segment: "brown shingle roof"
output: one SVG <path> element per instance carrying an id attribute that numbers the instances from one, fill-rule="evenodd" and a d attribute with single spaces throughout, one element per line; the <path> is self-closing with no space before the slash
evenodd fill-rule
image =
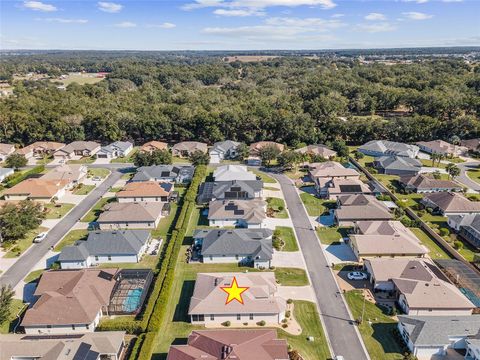
<path id="1" fill-rule="evenodd" d="M 373 220 L 371 219 L 380 220 L 389 220 L 393 217 L 386 206 L 371 195 L 358 194 L 339 196 L 337 200 L 341 207 L 335 210 L 335 216 L 340 221 L 350 221 Z"/>
<path id="2" fill-rule="evenodd" d="M 304 154 L 313 154 L 321 156 L 324 158 L 329 158 L 335 156 L 336 156 L 336 152 L 328 148 L 324 145 L 310 145 L 294 150 L 297 152 Z"/>
<path id="3" fill-rule="evenodd" d="M 249 147 L 251 155 L 256 155 L 263 147 L 272 145 L 277 147 L 281 152 L 284 151 L 285 147 L 284 145 L 276 142 L 270 141 L 261 141 L 254 143 L 250 144 L 250 147 Z"/>
<path id="4" fill-rule="evenodd" d="M 65 187 L 70 181 L 66 179 L 62 180 L 46 180 L 39 178 L 31 178 L 23 181 L 9 189 L 7 189 L 3 194 L 10 195 L 25 195 L 31 198 L 46 198 L 55 196 L 59 190 Z"/>
<path id="5" fill-rule="evenodd" d="M 112 203 L 105 206 L 105 211 L 101 213 L 97 220 L 98 223 L 123 222 L 154 222 L 160 217 L 164 204 L 160 202 L 146 202 L 142 203 Z"/>
<path id="6" fill-rule="evenodd" d="M 461 190 L 462 188 L 459 184 L 452 181 L 446 180 L 435 179 L 431 177 L 427 176 L 423 174 L 419 174 L 414 176 L 402 176 L 399 181 L 406 186 L 409 186 L 419 190 L 438 189 L 456 189 Z"/>
<path id="7" fill-rule="evenodd" d="M 10 144 L 2 143 L 0 143 L 0 154 L 3 154 L 8 155 L 12 153 L 15 149 L 14 145 Z"/>
<path id="8" fill-rule="evenodd" d="M 140 151 L 149 152 L 151 152 L 157 150 L 164 150 L 168 148 L 168 144 L 164 142 L 156 141 L 151 141 L 146 143 L 141 146 Z"/>
<path id="9" fill-rule="evenodd" d="M 120 191 L 115 195 L 119 198 L 142 197 L 165 197 L 170 194 L 157 182 L 151 181 L 146 182 L 133 182 L 129 183 Z"/>
<path id="10" fill-rule="evenodd" d="M 354 169 L 346 168 L 337 162 L 329 161 L 322 163 L 315 163 L 315 167 L 310 169 L 310 175 L 315 178 L 322 178 L 343 177 L 359 177 L 359 173 Z"/>
<path id="11" fill-rule="evenodd" d="M 462 195 L 457 193 L 449 192 L 441 192 L 437 193 L 426 194 L 423 199 L 434 204 L 444 212 L 456 212 L 460 213 L 465 212 L 465 213 L 472 212 L 480 212 L 480 202 L 474 202 L 469 200 Z"/>

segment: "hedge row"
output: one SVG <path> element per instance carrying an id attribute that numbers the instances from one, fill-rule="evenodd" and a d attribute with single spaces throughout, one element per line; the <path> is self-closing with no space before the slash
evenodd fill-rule
<path id="1" fill-rule="evenodd" d="M 183 199 L 183 205 L 167 245 L 162 253 L 159 263 L 162 265 L 158 274 L 148 302 L 142 317 L 141 328 L 147 331 L 145 338 L 141 346 L 140 353 L 132 351 L 130 360 L 150 360 L 153 350 L 154 340 L 163 320 L 164 312 L 170 297 L 171 289 L 173 284 L 174 272 L 179 252 L 185 236 L 190 218 L 195 207 L 195 201 L 199 185 L 203 180 L 206 174 L 206 166 L 198 166 L 188 189 Z"/>
<path id="2" fill-rule="evenodd" d="M 111 319 L 102 319 L 100 323 L 97 328 L 98 331 L 125 331 L 130 334 L 140 334 L 145 330 L 141 326 L 141 322 L 137 320 L 132 316 L 123 318 L 119 317 Z"/>
<path id="3" fill-rule="evenodd" d="M 22 173 L 22 172 L 17 173 L 10 176 L 8 178 L 5 186 L 9 188 L 10 188 L 16 185 L 22 181 L 33 175 L 36 175 L 41 173 L 45 170 L 45 166 L 44 165 L 40 165 L 35 167 L 28 171 Z"/>

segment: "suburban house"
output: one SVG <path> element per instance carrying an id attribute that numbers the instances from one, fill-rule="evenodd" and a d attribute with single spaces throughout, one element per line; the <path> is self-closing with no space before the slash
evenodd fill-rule
<path id="1" fill-rule="evenodd" d="M 155 165 L 153 166 L 149 166 L 141 167 L 137 168 L 137 172 L 133 177 L 131 181 L 134 182 L 157 181 L 158 182 L 173 182 L 178 184 L 190 182 L 193 176 L 195 170 L 194 166 L 186 165 L 183 166 L 179 165 Z"/>
<path id="2" fill-rule="evenodd" d="M 410 352 L 419 359 L 429 359 L 436 356 L 436 358 L 449 355 L 449 350 L 466 350 L 468 346 L 468 341 L 478 342 L 480 337 L 480 316 L 410 316 L 400 315 L 398 318 L 398 329 Z M 465 359 L 475 360 L 479 357 L 468 357 L 468 353 Z"/>
<path id="3" fill-rule="evenodd" d="M 418 160 L 413 158 L 397 156 L 383 156 L 376 158 L 373 162 L 373 167 L 381 174 L 394 175 L 398 175 L 402 176 L 409 175 L 411 176 L 416 175 L 421 171 L 422 163 Z"/>
<path id="4" fill-rule="evenodd" d="M 142 145 L 139 150 L 141 152 L 150 153 L 150 154 L 154 152 L 154 151 L 163 150 L 168 150 L 168 144 L 164 142 L 156 141 L 151 141 Z"/>
<path id="5" fill-rule="evenodd" d="M 182 157 L 188 157 L 194 153 L 195 152 L 199 151 L 203 153 L 207 153 L 208 149 L 207 143 L 203 143 L 194 141 L 185 141 L 175 144 L 172 148 L 172 154 L 173 156 Z"/>
<path id="6" fill-rule="evenodd" d="M 272 242 L 272 236 L 273 232 L 269 229 L 198 229 L 193 233 L 194 246 L 200 250 L 200 254 L 204 263 L 238 263 L 242 265 L 252 265 L 256 268 L 263 268 L 265 269 L 270 267 L 273 253 Z"/>
<path id="7" fill-rule="evenodd" d="M 217 200 L 209 202 L 208 218 L 209 222 L 209 226 L 216 226 L 221 227 L 230 226 L 246 228 L 261 228 L 265 226 L 264 221 L 266 218 L 266 202 L 262 200 L 253 199 L 255 200 Z"/>
<path id="8" fill-rule="evenodd" d="M 171 345 L 170 349 L 167 356 L 167 360 L 178 360 L 197 359 L 220 360 L 230 359 L 241 360 L 289 360 L 288 349 L 288 345 L 286 339 L 278 339 L 276 330 L 270 329 L 254 330 L 250 329 L 226 330 L 194 330 L 188 337 L 187 345 Z"/>
<path id="9" fill-rule="evenodd" d="M 257 176 L 252 172 L 248 171 L 246 166 L 242 165 L 224 165 L 216 168 L 213 173 L 213 177 L 215 181 L 232 181 L 237 180 L 248 181 L 257 180 Z"/>
<path id="10" fill-rule="evenodd" d="M 58 261 L 62 269 L 74 269 L 85 268 L 106 263 L 138 263 L 146 251 L 149 242 L 151 238 L 149 230 L 115 230 L 113 231 L 90 231 L 87 240 L 79 240 L 74 245 L 64 247 L 59 256 Z"/>
<path id="11" fill-rule="evenodd" d="M 44 141 L 38 141 L 40 142 L 35 142 L 27 146 L 17 150 L 16 153 L 23 155 L 28 159 L 33 157 L 38 158 L 42 158 L 45 156 L 50 156 L 58 150 L 62 149 L 66 145 L 64 143 Z"/>
<path id="12" fill-rule="evenodd" d="M 0 162 L 1 162 L 5 161 L 7 157 L 15 152 L 15 146 L 11 144 L 1 143 L 0 144 Z"/>
<path id="13" fill-rule="evenodd" d="M 337 209 L 334 210 L 334 221 L 340 226 L 354 226 L 356 222 L 363 221 L 384 221 L 391 220 L 393 217 L 386 206 L 372 195 L 358 194 L 360 195 L 349 195 L 339 196 L 337 199 Z"/>
<path id="14" fill-rule="evenodd" d="M 21 323 L 25 330 L 25 334 L 65 334 L 93 332 L 107 309 L 110 301 L 110 296 L 115 285 L 118 269 L 83 269 L 79 270 L 50 270 L 43 273 L 34 292 L 35 302 L 26 312 Z"/>
<path id="15" fill-rule="evenodd" d="M 173 183 L 161 183 L 153 181 L 146 181 L 144 182 L 133 182 L 127 183 L 123 189 L 116 193 L 116 197 L 118 202 L 122 203 L 127 202 L 166 202 L 170 201 L 173 188 Z"/>
<path id="16" fill-rule="evenodd" d="M 225 159 L 234 159 L 238 156 L 237 149 L 240 144 L 241 143 L 229 140 L 225 140 L 227 141 L 217 142 L 211 147 L 209 151 L 210 159 L 210 163 L 216 164 L 220 162 Z"/>
<path id="17" fill-rule="evenodd" d="M 457 231 L 461 237 L 477 248 L 480 248 L 480 214 L 476 213 L 471 214 L 467 214 L 453 215 L 448 216 L 448 225 L 453 229 Z"/>
<path id="18" fill-rule="evenodd" d="M 281 152 L 285 151 L 285 146 L 282 144 L 276 142 L 270 141 L 258 141 L 260 142 L 253 143 L 249 145 L 250 154 L 246 161 L 248 165 L 255 166 L 259 166 L 263 163 L 262 162 L 259 156 L 261 149 L 267 146 L 274 146 Z"/>
<path id="19" fill-rule="evenodd" d="M 480 360 L 480 340 L 478 336 L 474 337 L 476 338 L 467 338 L 465 341 L 467 346 L 466 351 L 465 360 Z"/>
<path id="20" fill-rule="evenodd" d="M 54 158 L 56 159 L 63 160 L 78 159 L 82 157 L 90 157 L 96 155 L 101 148 L 99 143 L 91 141 L 75 141 L 54 152 Z"/>
<path id="21" fill-rule="evenodd" d="M 9 176 L 14 174 L 14 169 L 10 168 L 0 168 L 0 182 L 2 182 Z"/>
<path id="22" fill-rule="evenodd" d="M 125 331 L 103 331 L 101 332 L 93 332 L 71 335 L 58 335 L 52 336 L 16 334 L 0 335 L 0 360 L 29 360 L 33 359 L 46 360 L 78 360 L 82 359 L 87 360 L 121 360 L 123 356 L 125 345 L 124 341 Z"/>
<path id="23" fill-rule="evenodd" d="M 357 148 L 359 149 L 356 150 L 366 155 L 375 157 L 388 156 L 397 156 L 402 157 L 415 158 L 418 154 L 419 150 L 418 146 L 402 143 L 385 140 L 372 140 Z"/>
<path id="24" fill-rule="evenodd" d="M 97 153 L 97 158 L 113 159 L 127 157 L 129 153 L 133 150 L 133 143 L 126 141 L 116 141 L 106 146 L 102 146 L 100 150 Z"/>
<path id="25" fill-rule="evenodd" d="M 372 194 L 373 189 L 359 179 L 353 178 L 334 178 L 329 180 L 324 183 L 321 180 L 320 182 L 323 186 L 320 191 L 319 197 L 332 200 L 336 200 L 340 196 L 344 195 L 359 194 Z"/>
<path id="26" fill-rule="evenodd" d="M 453 181 L 447 180 L 434 179 L 434 178 L 424 174 L 420 174 L 413 176 L 401 176 L 399 180 L 400 184 L 405 190 L 418 193 L 448 192 L 458 192 L 463 190 L 462 186 L 457 183 Z"/>
<path id="27" fill-rule="evenodd" d="M 460 145 L 461 146 L 466 147 L 469 151 L 474 152 L 478 152 L 480 149 L 479 150 L 480 142 L 480 138 L 476 138 L 474 139 L 469 139 L 461 140 Z"/>
<path id="28" fill-rule="evenodd" d="M 198 273 L 192 298 L 190 302 L 188 314 L 193 325 L 219 326 L 228 320 L 233 326 L 248 322 L 252 324 L 263 321 L 268 325 L 277 325 L 285 318 L 286 300 L 278 296 L 278 290 L 274 272 L 259 272 L 257 273 Z M 221 288 L 231 286 L 234 276 L 239 287 L 248 287 L 249 289 L 242 294 L 243 304 L 237 301 L 233 301 L 226 305 L 226 294 Z"/>
<path id="29" fill-rule="evenodd" d="M 324 145 L 320 144 L 315 144 L 313 145 L 308 145 L 304 147 L 295 150 L 295 152 L 297 152 L 303 154 L 314 155 L 322 157 L 322 158 L 331 160 L 337 156 L 337 153 Z"/>
<path id="30" fill-rule="evenodd" d="M 82 164 L 63 164 L 65 165 L 58 166 L 49 171 L 45 174 L 40 177 L 40 179 L 47 180 L 53 180 L 57 181 L 64 180 L 70 181 L 67 187 L 69 189 L 74 187 L 80 183 L 88 174 L 88 170 L 86 166 Z"/>
<path id="31" fill-rule="evenodd" d="M 470 315 L 476 306 L 466 298 L 464 294 L 448 280 L 434 263 L 426 259 L 410 259 L 401 257 L 392 259 L 386 258 L 371 258 L 364 261 L 365 268 L 370 275 L 370 279 L 375 291 L 382 291 L 392 293 L 403 312 L 408 315 L 422 315 L 431 316 L 440 315 L 444 316 L 457 315 Z"/>
<path id="32" fill-rule="evenodd" d="M 128 202 L 122 203 L 114 202 L 105 206 L 105 211 L 101 213 L 96 222 L 97 222 L 101 230 L 119 229 L 123 228 L 138 229 L 142 229 L 147 228 L 152 229 L 156 228 L 162 216 L 168 212 L 169 203 L 155 202 L 142 202 L 144 203 Z"/>
<path id="33" fill-rule="evenodd" d="M 416 143 L 422 151 L 431 154 L 437 154 L 456 157 L 466 154 L 468 152 L 468 148 L 463 146 L 454 145 L 442 140 L 434 140 L 432 141 L 421 141 Z"/>
<path id="34" fill-rule="evenodd" d="M 260 180 L 233 180 L 231 181 L 225 181 L 205 182 L 200 185 L 197 200 L 198 204 L 207 203 L 213 200 L 219 200 L 230 199 L 239 200 L 262 199 L 263 182 Z"/>
<path id="35" fill-rule="evenodd" d="M 421 201 L 421 202 L 425 207 L 430 208 L 436 213 L 439 213 L 444 216 L 452 215 L 457 214 L 461 214 L 480 213 L 480 202 L 471 201 L 466 198 L 462 195 L 458 193 L 452 192 L 440 192 L 434 193 L 425 194 Z"/>
<path id="36" fill-rule="evenodd" d="M 309 169 L 309 175 L 311 179 L 315 184 L 315 187 L 318 194 L 325 193 L 329 182 L 333 179 L 360 179 L 360 174 L 354 169 L 350 168 L 346 168 L 337 162 L 329 161 L 327 162 L 310 164 Z"/>
<path id="37" fill-rule="evenodd" d="M 9 201 L 25 200 L 27 199 L 42 202 L 49 202 L 55 199 L 59 199 L 63 197 L 67 188 L 70 184 L 70 180 L 45 180 L 41 178 L 32 178 L 24 180 L 11 188 L 5 190 L 3 194 L 5 199 Z"/>

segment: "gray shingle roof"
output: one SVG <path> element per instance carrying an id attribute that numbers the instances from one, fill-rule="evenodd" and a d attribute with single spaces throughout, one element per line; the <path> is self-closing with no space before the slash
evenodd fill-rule
<path id="1" fill-rule="evenodd" d="M 200 186 L 199 193 L 197 200 L 200 203 L 205 203 L 211 201 L 213 198 L 218 199 L 251 199 L 255 198 L 255 193 L 261 191 L 263 187 L 263 182 L 260 180 L 234 180 L 228 181 L 205 182 Z"/>
<path id="2" fill-rule="evenodd" d="M 375 167 L 383 169 L 394 170 L 410 171 L 414 171 L 418 172 L 422 166 L 422 164 L 419 160 L 407 157 L 387 156 L 383 156 L 375 159 L 374 164 Z"/>
<path id="3" fill-rule="evenodd" d="M 156 165 L 152 166 L 147 166 L 138 168 L 136 173 L 132 179 L 132 181 L 150 181 L 156 179 L 162 179 L 177 178 L 180 176 L 190 178 L 192 177 L 195 169 L 194 166 L 162 165 Z"/>
<path id="4" fill-rule="evenodd" d="M 101 148 L 101 151 L 104 152 L 112 153 L 116 150 L 125 151 L 130 147 L 134 145 L 130 142 L 127 142 L 117 141 Z"/>
<path id="5" fill-rule="evenodd" d="M 358 151 L 362 152 L 365 151 L 372 151 L 382 153 L 390 156 L 394 155 L 410 157 L 414 157 L 419 150 L 418 146 L 384 140 L 372 140 L 363 145 L 358 148 Z"/>
<path id="6" fill-rule="evenodd" d="M 214 150 L 218 150 L 219 152 L 223 152 L 225 153 L 232 149 L 236 149 L 240 144 L 241 143 L 230 140 L 225 140 L 227 141 L 217 142 L 215 143 L 210 151 Z"/>

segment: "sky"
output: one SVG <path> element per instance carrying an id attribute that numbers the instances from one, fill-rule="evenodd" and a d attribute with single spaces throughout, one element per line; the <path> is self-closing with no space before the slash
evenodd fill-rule
<path id="1" fill-rule="evenodd" d="M 69 0 L 0 0 L 0 49 L 80 49 L 103 50 L 212 50 L 331 49 L 454 46 L 480 46 L 480 0 L 148 0 L 83 1 Z"/>

